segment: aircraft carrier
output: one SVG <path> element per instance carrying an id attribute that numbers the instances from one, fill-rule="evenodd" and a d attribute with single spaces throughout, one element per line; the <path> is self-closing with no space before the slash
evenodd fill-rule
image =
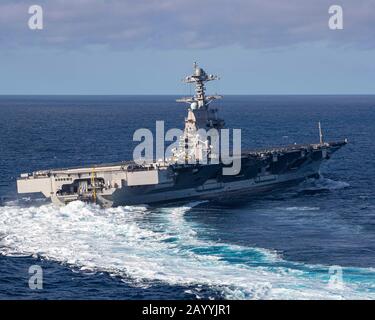
<path id="1" fill-rule="evenodd" d="M 332 154 L 346 144 L 348 140 L 324 142 L 320 126 L 319 127 L 320 138 L 319 143 L 285 146 L 255 150 L 243 151 L 239 154 L 232 153 L 231 157 L 240 163 L 240 170 L 234 174 L 224 174 L 224 169 L 228 167 L 228 162 L 219 154 L 214 152 L 212 146 L 219 137 L 203 137 L 200 132 L 213 129 L 218 132 L 225 127 L 224 120 L 219 117 L 217 109 L 210 104 L 215 100 L 222 97 L 218 95 L 205 95 L 205 83 L 219 78 L 208 74 L 195 63 L 193 74 L 185 78 L 185 82 L 196 85 L 194 96 L 176 100 L 188 104 L 188 114 L 185 120 L 185 127 L 176 147 L 169 158 L 144 161 L 128 161 L 112 164 L 106 164 L 84 167 L 45 170 L 21 174 L 17 181 L 18 193 L 41 193 L 55 204 L 63 205 L 76 200 L 96 203 L 104 207 L 186 201 L 192 199 L 218 199 L 223 200 L 266 192 L 271 190 L 300 182 L 308 178 L 318 178 L 321 163 L 331 158 Z"/>

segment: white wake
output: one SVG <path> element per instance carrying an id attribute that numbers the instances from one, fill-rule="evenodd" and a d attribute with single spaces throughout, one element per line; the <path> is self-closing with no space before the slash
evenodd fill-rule
<path id="1" fill-rule="evenodd" d="M 86 270 L 98 270 L 121 276 L 131 277 L 135 282 L 150 281 L 160 281 L 173 285 L 206 285 L 222 292 L 227 299 L 340 299 L 375 298 L 374 293 L 359 289 L 357 284 L 345 284 L 344 288 L 337 290 L 330 288 L 324 279 L 311 277 L 297 268 L 271 267 L 272 263 L 280 260 L 277 254 L 271 251 L 224 244 L 199 238 L 196 228 L 187 222 L 184 215 L 195 203 L 182 207 L 166 208 L 154 211 L 144 207 L 125 207 L 102 209 L 94 205 L 88 205 L 81 202 L 74 202 L 64 207 L 58 208 L 50 204 L 37 207 L 24 208 L 16 205 L 0 206 L 0 254 L 9 255 L 17 255 L 21 254 L 39 256 Z M 224 258 L 229 254 L 248 255 L 248 263 L 233 263 Z M 269 266 L 255 264 L 260 259 L 269 263 Z"/>

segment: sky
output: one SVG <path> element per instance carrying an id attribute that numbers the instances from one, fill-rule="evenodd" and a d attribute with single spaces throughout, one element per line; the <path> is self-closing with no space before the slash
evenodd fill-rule
<path id="1" fill-rule="evenodd" d="M 0 0 L 0 94 L 186 94 L 186 88 L 181 79 L 192 72 L 192 62 L 196 61 L 209 73 L 218 74 L 221 78 L 220 83 L 210 85 L 211 91 L 227 94 L 375 94 L 375 0 L 149 0 Z M 343 30 L 331 30 L 327 24 L 331 15 L 328 11 L 331 5 L 340 5 L 343 9 Z M 28 11 L 31 5 L 40 5 L 43 10 L 43 30 L 30 30 L 28 23 L 31 16 Z"/>

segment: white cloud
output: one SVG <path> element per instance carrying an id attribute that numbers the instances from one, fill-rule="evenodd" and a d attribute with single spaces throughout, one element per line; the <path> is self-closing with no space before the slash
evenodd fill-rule
<path id="1" fill-rule="evenodd" d="M 33 45 L 45 47 L 66 47 L 75 49 L 90 45 L 106 45 L 119 49 L 142 48 L 174 49 L 179 48 L 210 48 L 234 45 L 247 48 L 268 48 L 291 45 L 308 42 L 326 42 L 333 45 L 369 48 L 375 47 L 375 21 L 372 17 L 375 12 L 375 1 L 371 0 L 356 1 L 348 0 L 333 1 L 329 0 L 196 0 L 58 0 L 51 1 L 43 0 L 2 0 L 0 7 L 0 47 Z M 44 31 L 34 32 L 27 28 L 28 7 L 36 3 L 44 7 Z M 328 8 L 333 4 L 341 4 L 344 9 L 344 30 L 333 31 L 328 28 Z"/>

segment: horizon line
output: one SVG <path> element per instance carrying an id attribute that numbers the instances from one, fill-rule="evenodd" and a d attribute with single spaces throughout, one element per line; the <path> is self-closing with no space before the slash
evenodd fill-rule
<path id="1" fill-rule="evenodd" d="M 375 96 L 375 93 L 232 93 L 228 94 L 220 94 L 226 96 Z M 43 94 L 45 93 L 30 94 L 24 93 L 26 94 L 14 94 L 0 93 L 0 97 L 13 96 L 24 96 L 22 97 L 31 96 L 184 96 L 183 94 L 173 93 L 175 94 L 169 93 L 162 93 L 154 94 L 150 93 L 150 94 L 146 93 L 138 94 L 89 94 L 65 93 L 61 94 L 57 93 L 49 93 Z"/>

